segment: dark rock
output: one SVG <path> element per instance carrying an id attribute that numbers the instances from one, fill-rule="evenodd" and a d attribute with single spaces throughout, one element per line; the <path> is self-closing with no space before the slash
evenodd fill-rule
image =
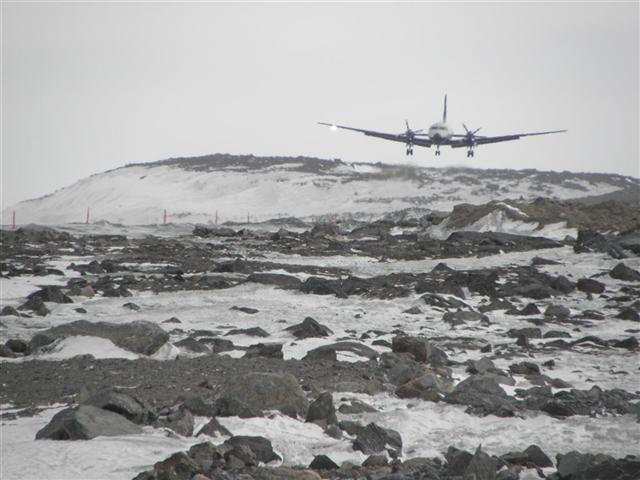
<path id="1" fill-rule="evenodd" d="M 597 294 L 603 293 L 605 289 L 605 285 L 603 283 L 593 279 L 586 278 L 578 279 L 577 285 L 577 289 L 581 291 L 586 293 Z"/>
<path id="2" fill-rule="evenodd" d="M 19 339 L 9 339 L 5 344 L 5 346 L 15 353 L 26 354 L 30 354 L 30 345 L 26 341 Z"/>
<path id="3" fill-rule="evenodd" d="M 206 345 L 191 337 L 188 337 L 173 344 L 176 346 L 194 353 L 203 353 L 207 354 L 212 352 Z"/>
<path id="4" fill-rule="evenodd" d="M 0 312 L 0 316 L 21 316 L 21 315 L 18 310 L 14 307 L 10 306 L 4 306 Z"/>
<path id="5" fill-rule="evenodd" d="M 231 237 L 236 235 L 236 231 L 230 228 L 226 227 L 217 226 L 213 227 L 207 227 L 200 225 L 196 225 L 193 231 L 193 235 L 205 238 L 213 236 L 226 237 Z"/>
<path id="6" fill-rule="evenodd" d="M 198 341 L 207 345 L 208 345 L 213 353 L 219 353 L 233 350 L 236 348 L 232 341 L 226 339 L 216 338 L 205 338 Z"/>
<path id="7" fill-rule="evenodd" d="M 340 468 L 335 462 L 325 455 L 316 455 L 309 466 L 310 469 L 319 470 L 332 470 Z"/>
<path id="8" fill-rule="evenodd" d="M 65 409 L 57 413 L 47 425 L 37 432 L 35 439 L 70 440 L 90 439 L 100 436 L 115 436 L 142 433 L 141 428 L 124 417 L 115 413 L 88 405 L 83 405 L 78 407 Z"/>
<path id="9" fill-rule="evenodd" d="M 514 308 L 505 312 L 505 313 L 510 315 L 527 316 L 537 315 L 541 313 L 537 305 L 533 303 L 529 303 L 524 307 L 520 310 Z"/>
<path id="10" fill-rule="evenodd" d="M 540 375 L 540 370 L 539 366 L 531 362 L 524 361 L 516 364 L 509 365 L 509 369 L 512 373 L 522 375 Z"/>
<path id="11" fill-rule="evenodd" d="M 616 341 L 611 345 L 614 347 L 618 348 L 622 348 L 630 350 L 634 350 L 638 349 L 639 345 L 638 339 L 635 337 L 628 337 L 628 338 L 621 340 Z"/>
<path id="12" fill-rule="evenodd" d="M 386 455 L 370 455 L 362 464 L 363 467 L 383 467 L 388 465 L 388 460 Z"/>
<path id="13" fill-rule="evenodd" d="M 419 307 L 415 306 L 403 311 L 403 313 L 408 314 L 414 315 L 418 315 L 423 313 L 421 309 Z"/>
<path id="14" fill-rule="evenodd" d="M 40 297 L 35 297 L 28 300 L 25 303 L 18 307 L 18 310 L 29 310 L 39 316 L 45 316 L 52 312 L 46 307 L 43 301 Z"/>
<path id="15" fill-rule="evenodd" d="M 226 336 L 235 335 L 243 335 L 261 337 L 265 338 L 270 336 L 269 333 L 260 327 L 252 327 L 250 328 L 232 329 L 226 333 Z"/>
<path id="16" fill-rule="evenodd" d="M 200 416 L 213 417 L 217 416 L 218 412 L 217 408 L 215 405 L 215 403 L 210 400 L 206 399 L 202 396 L 194 395 L 190 395 L 183 399 L 182 405 L 187 409 L 194 415 Z"/>
<path id="17" fill-rule="evenodd" d="M 542 338 L 542 332 L 540 328 L 532 327 L 525 327 L 527 328 L 511 329 L 507 332 L 508 337 L 519 338 L 517 337 L 536 338 Z"/>
<path id="18" fill-rule="evenodd" d="M 401 385 L 396 391 L 396 395 L 401 398 L 419 398 L 426 401 L 439 401 L 445 393 L 451 392 L 453 388 L 453 384 L 451 380 L 446 378 L 441 377 L 433 373 L 428 373 L 417 378 L 415 378 Z"/>
<path id="19" fill-rule="evenodd" d="M 535 465 L 540 468 L 546 468 L 553 467 L 553 463 L 549 457 L 536 445 L 530 445 L 523 453 L 527 455 L 528 460 Z"/>
<path id="20" fill-rule="evenodd" d="M 448 323 L 453 326 L 462 325 L 468 322 L 479 322 L 484 325 L 489 325 L 489 320 L 487 316 L 476 312 L 470 311 L 458 311 L 456 312 L 446 312 L 442 319 L 446 323 Z"/>
<path id="21" fill-rule="evenodd" d="M 294 290 L 299 290 L 302 283 L 298 278 L 290 275 L 271 273 L 261 273 L 257 272 L 249 275 L 246 281 L 256 283 L 267 285 L 273 285 L 283 289 Z"/>
<path id="22" fill-rule="evenodd" d="M 561 478 L 571 478 L 583 470 L 586 470 L 593 462 L 593 455 L 587 454 L 582 454 L 577 451 L 572 451 L 564 455 L 557 455 L 557 471 Z"/>
<path id="23" fill-rule="evenodd" d="M 303 360 L 306 361 L 329 362 L 337 361 L 337 355 L 336 350 L 318 348 L 308 351 Z"/>
<path id="24" fill-rule="evenodd" d="M 496 476 L 497 462 L 495 458 L 490 456 L 481 450 L 481 447 L 478 447 L 469 464 L 464 474 L 464 478 L 472 478 L 475 480 L 495 480 Z"/>
<path id="25" fill-rule="evenodd" d="M 198 473 L 202 472 L 202 467 L 192 458 L 186 452 L 176 452 L 168 458 L 155 464 L 153 470 L 148 472 L 143 473 L 134 478 L 134 480 L 190 480 L 197 477 Z"/>
<path id="26" fill-rule="evenodd" d="M 640 272 L 637 271 L 627 266 L 623 263 L 619 263 L 608 273 L 612 278 L 625 281 L 640 281 Z"/>
<path id="27" fill-rule="evenodd" d="M 244 356 L 244 358 L 262 357 L 282 359 L 283 357 L 282 344 L 274 343 L 262 344 L 264 343 L 260 343 L 249 346 Z"/>
<path id="28" fill-rule="evenodd" d="M 444 399 L 447 403 L 467 405 L 471 407 L 470 412 L 482 415 L 491 414 L 502 417 L 509 417 L 515 415 L 516 406 L 514 402 L 499 385 L 495 376 L 486 374 L 480 374 L 471 376 L 458 384 L 451 393 L 447 394 Z"/>
<path id="29" fill-rule="evenodd" d="M 257 309 L 248 307 L 242 307 L 235 306 L 231 307 L 231 310 L 238 311 L 248 314 L 255 314 L 259 312 Z"/>
<path id="30" fill-rule="evenodd" d="M 225 436 L 230 436 L 232 435 L 230 431 L 222 425 L 219 422 L 216 418 L 213 418 L 199 430 L 196 436 L 205 435 L 213 437 L 216 437 L 220 435 Z"/>
<path id="31" fill-rule="evenodd" d="M 566 319 L 570 317 L 571 313 L 570 309 L 562 305 L 549 305 L 545 310 L 544 315 L 549 318 L 558 319 Z"/>
<path id="32" fill-rule="evenodd" d="M 421 296 L 420 298 L 425 304 L 434 307 L 447 310 L 452 309 L 465 309 L 469 310 L 471 308 L 466 303 L 460 300 L 453 298 L 448 298 L 438 294 L 433 294 L 429 293 Z"/>
<path id="33" fill-rule="evenodd" d="M 63 293 L 60 287 L 54 286 L 47 286 L 27 296 L 27 299 L 31 300 L 37 298 L 38 298 L 44 302 L 65 303 L 73 303 L 73 300 Z"/>
<path id="34" fill-rule="evenodd" d="M 393 430 L 380 427 L 374 423 L 370 423 L 358 434 L 356 439 L 353 444 L 353 449 L 358 450 L 368 455 L 378 453 L 383 451 L 387 445 L 398 453 L 402 452 L 402 441 L 399 433 Z"/>
<path id="35" fill-rule="evenodd" d="M 550 330 L 543 335 L 543 338 L 571 338 L 571 334 L 569 332 L 556 330 Z"/>
<path id="36" fill-rule="evenodd" d="M 301 339 L 315 337 L 325 337 L 334 333 L 327 327 L 319 323 L 314 319 L 310 317 L 306 317 L 301 323 L 286 328 L 285 330 L 291 332 L 294 337 Z"/>
<path id="37" fill-rule="evenodd" d="M 462 477 L 467 469 L 474 455 L 466 451 L 458 449 L 450 445 L 445 455 L 447 462 L 447 474 L 450 476 L 458 476 Z"/>
<path id="38" fill-rule="evenodd" d="M 338 424 L 335 409 L 333 402 L 333 398 L 331 392 L 322 392 L 316 400 L 309 405 L 308 414 L 307 412 L 306 422 L 323 422 L 326 424 Z"/>
<path id="39" fill-rule="evenodd" d="M 182 406 L 171 411 L 167 415 L 159 416 L 154 423 L 154 427 L 159 428 L 168 428 L 180 435 L 185 436 L 189 436 L 193 435 L 194 423 L 194 418 L 190 411 Z"/>
<path id="40" fill-rule="evenodd" d="M 223 452 L 210 442 L 204 442 L 192 446 L 188 452 L 188 456 L 197 463 L 201 470 L 205 472 L 223 466 L 224 461 L 223 458 Z M 198 477 L 192 477 L 188 480 L 193 480 Z"/>
<path id="41" fill-rule="evenodd" d="M 565 277 L 563 276 L 558 276 L 551 281 L 550 286 L 555 290 L 563 294 L 567 295 L 574 291 L 576 287 L 576 285 Z"/>
<path id="42" fill-rule="evenodd" d="M 5 358 L 15 358 L 20 356 L 4 344 L 0 344 L 0 357 Z"/>
<path id="43" fill-rule="evenodd" d="M 364 402 L 355 399 L 351 400 L 349 404 L 344 404 L 339 407 L 339 412 L 345 414 L 352 414 L 371 413 L 379 411 L 374 407 Z"/>
<path id="44" fill-rule="evenodd" d="M 555 261 L 553 260 L 547 259 L 537 256 L 536 256 L 532 259 L 531 264 L 534 266 L 556 265 L 560 265 L 560 262 Z"/>
<path id="45" fill-rule="evenodd" d="M 79 320 L 45 330 L 40 334 L 53 339 L 79 335 L 92 336 L 109 339 L 116 345 L 126 350 L 145 355 L 150 355 L 154 353 L 169 340 L 169 335 L 160 327 L 154 323 L 146 321 L 136 321 L 128 323 L 118 324 L 103 322 L 91 322 L 84 320 Z"/>
<path id="46" fill-rule="evenodd" d="M 224 396 L 235 400 L 255 411 L 270 410 L 274 409 L 286 413 L 293 412 L 297 415 L 304 415 L 307 410 L 307 402 L 306 397 L 295 377 L 290 374 L 262 373 L 251 373 L 234 378 L 233 382 L 226 386 L 223 391 Z"/>
<path id="47" fill-rule="evenodd" d="M 379 355 L 377 351 L 361 343 L 348 341 L 343 341 L 321 346 L 308 352 L 304 359 L 307 360 L 313 357 L 324 355 L 326 351 L 341 352 L 349 352 L 361 356 L 366 357 L 369 359 L 375 358 Z"/>
<path id="48" fill-rule="evenodd" d="M 639 322 L 640 320 L 640 314 L 636 310 L 631 307 L 622 307 L 616 317 L 617 318 L 630 321 Z"/>
<path id="49" fill-rule="evenodd" d="M 235 436 L 225 441 L 223 445 L 235 448 L 243 446 L 249 449 L 254 454 L 258 461 L 265 463 L 281 460 L 281 457 L 274 452 L 271 442 L 266 438 L 258 436 Z"/>
<path id="50" fill-rule="evenodd" d="M 310 293 L 320 295 L 333 295 L 342 296 L 342 288 L 339 280 L 332 280 L 324 278 L 311 276 L 307 278 L 300 287 L 300 290 L 305 293 Z"/>
<path id="51" fill-rule="evenodd" d="M 132 302 L 128 302 L 124 304 L 123 303 L 123 307 L 134 311 L 140 311 L 141 307 L 136 304 Z"/>
<path id="52" fill-rule="evenodd" d="M 357 436 L 365 427 L 361 424 L 357 422 L 353 421 L 343 420 L 338 423 L 339 428 L 344 431 L 349 435 L 353 436 Z"/>
<path id="53" fill-rule="evenodd" d="M 172 317 L 168 319 L 163 321 L 162 323 L 175 323 L 179 324 L 183 322 L 176 317 Z"/>
<path id="54" fill-rule="evenodd" d="M 149 424 L 157 418 L 157 414 L 151 405 L 138 397 L 113 388 L 105 388 L 95 393 L 82 403 L 88 405 L 113 412 L 120 415 L 137 424 Z"/>

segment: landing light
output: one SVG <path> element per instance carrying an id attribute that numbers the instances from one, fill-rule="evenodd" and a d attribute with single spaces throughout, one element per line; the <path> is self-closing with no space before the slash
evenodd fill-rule
<path id="1" fill-rule="evenodd" d="M 330 127 L 332 131 L 336 131 L 337 130 L 337 126 L 335 125 L 331 125 L 331 127 Z"/>

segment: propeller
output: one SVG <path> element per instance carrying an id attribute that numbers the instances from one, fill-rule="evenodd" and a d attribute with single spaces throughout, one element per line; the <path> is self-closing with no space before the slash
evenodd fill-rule
<path id="1" fill-rule="evenodd" d="M 412 130 L 409 125 L 408 120 L 405 120 L 406 127 L 406 131 L 403 133 L 407 138 L 407 142 L 410 143 L 415 137 L 415 135 L 421 133 L 424 129 Z"/>
<path id="2" fill-rule="evenodd" d="M 476 133 L 480 131 L 482 127 L 480 127 L 472 131 L 468 129 L 468 127 L 463 122 L 463 127 L 466 133 L 466 139 L 472 143 L 473 143 L 476 137 Z"/>

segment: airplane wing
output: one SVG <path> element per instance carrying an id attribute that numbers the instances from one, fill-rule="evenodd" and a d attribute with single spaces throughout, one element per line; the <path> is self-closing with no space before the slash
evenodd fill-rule
<path id="1" fill-rule="evenodd" d="M 362 133 L 366 135 L 387 140 L 407 143 L 408 139 L 406 134 L 397 134 L 373 131 L 328 123 L 322 122 L 317 122 L 321 125 L 353 131 Z M 427 147 L 431 147 L 432 143 L 428 137 L 423 137 L 418 134 L 416 134 L 410 142 L 414 145 Z"/>
<path id="2" fill-rule="evenodd" d="M 474 136 L 473 145 L 479 145 L 495 143 L 516 140 L 528 136 L 533 136 L 550 134 L 566 132 L 568 130 L 558 130 L 554 131 L 537 132 L 527 133 L 521 133 L 499 136 Z M 457 148 L 470 147 L 469 142 L 466 138 L 462 138 L 459 140 L 452 140 L 450 144 L 451 148 Z"/>

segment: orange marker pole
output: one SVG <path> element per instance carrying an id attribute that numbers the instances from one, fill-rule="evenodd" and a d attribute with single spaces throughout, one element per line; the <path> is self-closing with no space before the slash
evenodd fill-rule
<path id="1" fill-rule="evenodd" d="M 16 225 L 16 213 L 14 210 L 12 213 L 12 229 L 14 229 L 15 231 Z"/>
<path id="2" fill-rule="evenodd" d="M 88 224 L 89 224 L 90 218 L 90 209 L 91 208 L 87 207 L 86 215 L 86 219 L 85 223 Z"/>
<path id="3" fill-rule="evenodd" d="M 217 226 L 218 222 L 218 212 L 216 209 L 215 216 L 215 222 L 214 222 Z"/>
<path id="4" fill-rule="evenodd" d="M 164 209 L 163 218 L 163 224 L 166 225 L 167 223 L 167 211 L 168 210 Z"/>

